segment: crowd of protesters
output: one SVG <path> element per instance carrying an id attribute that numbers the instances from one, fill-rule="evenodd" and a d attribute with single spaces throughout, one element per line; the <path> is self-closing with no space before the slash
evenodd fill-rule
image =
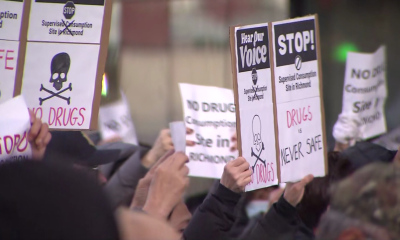
<path id="1" fill-rule="evenodd" d="M 246 160 L 240 157 L 227 163 L 220 180 L 216 181 L 202 202 L 195 206 L 189 206 L 184 197 L 189 184 L 188 156 L 181 152 L 176 153 L 168 130 L 162 130 L 151 149 L 121 142 L 117 139 L 97 144 L 83 132 L 73 131 L 52 131 L 31 113 L 31 127 L 28 138 L 32 148 L 32 160 L 28 161 L 7 163 L 0 166 L 0 239 L 87 239 L 100 240 L 104 239 L 126 240 L 223 239 L 306 240 L 391 240 L 400 239 L 400 153 L 367 141 L 347 141 L 356 139 L 350 130 L 346 136 L 338 124 L 334 129 L 334 136 L 338 141 L 334 151 L 328 153 L 328 175 L 315 179 L 311 174 L 296 183 L 288 183 L 284 186 L 275 186 L 244 193 L 245 186 L 250 182 L 252 173 Z M 187 140 L 187 146 L 194 146 L 193 142 Z M 193 130 L 187 129 L 188 135 Z"/>

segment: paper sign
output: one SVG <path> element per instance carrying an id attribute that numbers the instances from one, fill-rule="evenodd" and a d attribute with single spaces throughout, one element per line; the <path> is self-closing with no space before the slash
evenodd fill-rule
<path id="1" fill-rule="evenodd" d="M 29 24 L 24 65 L 23 66 L 23 76 L 20 81 L 22 86 L 21 93 L 27 101 L 28 105 L 43 122 L 47 122 L 52 129 L 67 129 L 71 130 L 96 129 L 98 124 L 98 114 L 101 95 L 101 82 L 104 71 L 108 45 L 112 5 L 112 0 L 78 0 L 72 1 L 50 0 L 33 0 L 31 3 Z"/>
<path id="2" fill-rule="evenodd" d="M 276 98 L 277 104 L 287 102 L 320 96 L 319 77 L 319 73 L 317 55 L 317 45 L 315 27 L 315 17 L 306 17 L 295 19 L 272 23 L 273 47 L 275 60 L 274 64 L 275 78 Z"/>
<path id="3" fill-rule="evenodd" d="M 189 157 L 189 161 L 188 166 L 190 170 L 189 176 L 193 176 L 211 178 L 221 178 L 224 167 L 226 163 L 237 158 L 237 151 L 233 152 L 229 149 L 234 145 L 231 140 L 235 133 L 236 122 L 235 115 L 235 109 L 232 90 L 215 87 L 211 87 L 188 84 L 179 84 L 183 103 L 184 121 L 186 126 L 195 132 L 187 136 L 185 139 L 196 142 L 195 146 L 186 146 L 186 153 Z"/>
<path id="4" fill-rule="evenodd" d="M 186 144 L 186 127 L 184 122 L 182 121 L 178 121 L 180 122 L 172 122 L 169 124 L 170 128 L 170 132 L 172 140 L 175 150 L 175 152 L 185 152 Z"/>
<path id="5" fill-rule="evenodd" d="M 123 142 L 138 145 L 135 127 L 130 115 L 129 105 L 124 95 L 122 93 L 122 99 L 116 102 L 100 107 L 99 112 L 99 128 L 102 140 L 106 140 L 111 139 L 117 137 L 121 138 Z"/>
<path id="6" fill-rule="evenodd" d="M 7 40 L 14 40 L 18 41 L 20 37 L 20 33 L 23 14 L 23 7 L 24 3 L 23 0 L 0 0 L 0 39 Z"/>
<path id="7" fill-rule="evenodd" d="M 315 176 L 323 176 L 325 171 L 324 150 L 323 136 L 320 110 L 321 108 L 319 99 L 311 98 L 291 102 L 283 103 L 277 105 L 277 114 L 279 134 L 279 140 L 282 182 L 301 180 L 306 174 L 312 174 Z"/>
<path id="8" fill-rule="evenodd" d="M 92 104 L 95 92 L 95 84 L 97 69 L 99 49 L 99 45 L 77 44 L 37 43 L 32 42 L 28 42 L 26 52 L 25 65 L 22 86 L 22 91 L 29 108 L 44 122 L 48 123 L 50 128 L 63 129 L 88 129 L 91 121 L 92 108 Z"/>
<path id="9" fill-rule="evenodd" d="M 21 29 L 24 22 L 27 26 L 27 17 L 23 16 L 24 8 L 24 0 L 0 0 L 0 103 L 10 100 L 14 96 L 17 80 L 18 60 L 24 53 L 20 51 L 20 45 L 24 45 L 24 41 L 20 42 L 20 37 L 27 34 L 21 34 Z"/>
<path id="10" fill-rule="evenodd" d="M 13 96 L 15 83 L 16 74 L 17 60 L 18 56 L 19 42 L 17 41 L 12 41 L 0 40 L 0 98 L 0 103 L 10 100 Z M 3 1 L 0 1 L 0 5 L 1 3 Z"/>
<path id="11" fill-rule="evenodd" d="M 76 0 L 72 1 L 52 0 L 32 0 L 31 6 L 28 36 L 28 41 L 39 41 L 62 42 L 89 43 L 100 43 L 100 41 L 102 30 L 105 0 Z"/>
<path id="12" fill-rule="evenodd" d="M 269 49 L 268 24 L 260 24 L 231 28 L 231 52 L 234 58 L 232 62 L 234 75 L 235 102 L 238 106 L 236 111 L 238 122 L 237 129 L 239 141 L 239 152 L 249 163 L 253 173 L 251 182 L 246 187 L 246 191 L 249 191 L 278 184 L 278 179 L 276 159 L 275 131 L 274 122 L 274 114 L 272 94 Z"/>
<path id="13" fill-rule="evenodd" d="M 355 53 L 349 52 L 347 56 L 343 96 L 342 113 L 353 113 L 358 115 L 361 121 L 361 125 L 359 128 L 362 138 L 367 139 L 384 133 L 387 131 L 386 126 L 386 120 L 384 108 L 387 96 L 386 75 L 386 48 L 382 45 L 376 52 L 371 54 L 365 53 Z"/>
<path id="14" fill-rule="evenodd" d="M 24 100 L 22 96 L 19 96 L 4 103 L 0 104 L 0 112 L 5 114 L 0 114 L 0 163 L 3 163 L 7 161 L 18 161 L 30 159 L 32 156 L 32 152 L 31 147 L 27 139 L 27 135 L 30 129 L 30 118 L 28 110 Z"/>
<path id="15" fill-rule="evenodd" d="M 312 174 L 316 177 L 326 176 L 326 147 L 323 104 L 321 98 L 322 90 L 321 85 L 322 79 L 320 70 L 318 22 L 316 16 L 311 16 L 271 23 L 271 39 L 273 48 L 271 52 L 274 64 L 274 84 L 276 101 L 278 137 L 280 166 L 280 182 L 293 182 L 301 179 L 308 174 Z"/>

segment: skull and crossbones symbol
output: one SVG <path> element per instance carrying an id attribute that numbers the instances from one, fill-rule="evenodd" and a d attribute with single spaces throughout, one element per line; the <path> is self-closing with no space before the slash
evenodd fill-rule
<path id="1" fill-rule="evenodd" d="M 262 162 L 265 166 L 266 165 L 266 161 L 261 159 L 260 154 L 261 156 L 262 151 L 265 150 L 263 140 L 262 142 L 261 133 L 261 121 L 259 116 L 258 115 L 254 115 L 252 123 L 253 141 L 253 145 L 255 146 L 257 153 L 258 151 L 258 156 L 254 151 L 252 146 L 251 151 L 251 155 L 252 157 L 256 157 L 256 160 L 253 166 L 252 167 L 254 173 L 254 169 L 258 161 Z"/>
<path id="2" fill-rule="evenodd" d="M 67 76 L 70 66 L 70 58 L 67 53 L 63 52 L 64 53 L 59 53 L 55 55 L 52 59 L 51 66 L 51 72 L 50 83 L 53 83 L 53 87 L 59 92 L 54 92 L 46 88 L 41 84 L 40 91 L 44 91 L 50 94 L 50 96 L 43 98 L 39 98 L 39 103 L 41 106 L 43 102 L 54 97 L 57 97 L 66 101 L 69 106 L 71 98 L 60 95 L 67 90 L 72 91 L 72 86 L 71 82 L 67 88 L 62 89 L 63 85 L 67 80 Z"/>

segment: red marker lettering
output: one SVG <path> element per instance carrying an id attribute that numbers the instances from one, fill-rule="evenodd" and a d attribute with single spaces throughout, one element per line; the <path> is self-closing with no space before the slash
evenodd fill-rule
<path id="1" fill-rule="evenodd" d="M 17 150 L 20 152 L 24 152 L 27 148 L 28 144 L 27 137 L 27 132 L 25 131 L 23 136 L 22 137 L 21 141 L 17 147 Z M 24 141 L 25 139 L 25 145 L 22 149 L 21 146 Z"/>
<path id="2" fill-rule="evenodd" d="M 310 106 L 308 106 L 308 114 L 304 111 L 306 110 L 305 107 L 297 109 L 292 109 L 291 111 L 287 111 L 287 127 L 290 128 L 296 125 L 300 125 L 303 122 L 309 120 L 307 121 L 311 121 L 312 119 L 312 114 L 310 110 Z"/>
<path id="3" fill-rule="evenodd" d="M 70 122 L 73 127 L 75 125 L 78 118 L 79 117 L 73 117 L 74 113 L 74 111 L 75 111 L 79 110 L 77 108 L 73 108 L 70 114 Z"/>
<path id="4" fill-rule="evenodd" d="M 60 119 L 62 116 L 63 112 L 63 108 L 61 107 L 60 106 L 57 110 L 56 123 L 55 125 L 56 127 L 58 122 L 60 127 L 61 126 L 62 126 Z"/>
<path id="5" fill-rule="evenodd" d="M 51 126 L 54 124 L 56 115 L 56 110 L 52 107 L 50 107 L 50 109 L 48 119 L 48 124 Z"/>
<path id="6" fill-rule="evenodd" d="M 4 139 L 4 143 L 5 149 L 7 154 L 10 154 L 12 152 L 13 148 L 13 138 L 10 136 L 5 136 Z M 9 145 L 9 149 L 8 147 Z M 10 141 L 7 141 L 8 140 Z M 9 143 L 11 144 L 8 144 Z"/>
<path id="7" fill-rule="evenodd" d="M 79 111 L 79 114 L 82 118 L 82 122 L 77 124 L 80 126 L 82 126 L 85 120 L 83 113 L 81 112 L 82 110 L 85 111 L 87 110 L 85 108 L 81 108 Z"/>
<path id="8" fill-rule="evenodd" d="M 7 64 L 8 60 L 14 60 L 14 57 L 9 57 L 8 54 L 10 53 L 14 53 L 14 50 L 7 50 L 6 54 L 5 65 L 5 69 L 9 70 L 13 70 L 15 68 L 13 67 L 8 67 Z"/>

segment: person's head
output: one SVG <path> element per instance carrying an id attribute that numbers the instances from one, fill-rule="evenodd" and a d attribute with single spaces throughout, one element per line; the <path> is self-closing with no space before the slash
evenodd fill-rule
<path id="1" fill-rule="evenodd" d="M 396 152 L 390 151 L 385 148 L 375 144 L 367 142 L 358 142 L 356 145 L 349 148 L 342 152 L 332 152 L 328 153 L 328 175 L 321 178 L 315 178 L 311 183 L 306 186 L 304 196 L 298 207 L 299 214 L 301 218 L 308 227 L 314 229 L 318 226 L 318 223 L 322 215 L 326 210 L 330 202 L 328 190 L 331 184 L 339 181 L 351 175 L 358 169 L 375 162 L 392 162 Z"/>
<path id="2" fill-rule="evenodd" d="M 278 188 L 278 186 L 273 186 L 269 187 L 255 190 L 250 192 L 245 192 L 244 197 L 243 206 L 245 210 L 248 217 L 251 218 L 260 214 L 261 213 L 265 213 L 273 203 L 269 202 L 271 192 Z"/>
<path id="3" fill-rule="evenodd" d="M 90 139 L 84 132 L 74 131 L 53 131 L 51 140 L 47 147 L 43 161 L 50 162 L 58 161 L 59 162 L 70 164 L 74 167 L 84 172 L 98 180 L 101 185 L 105 184 L 107 180 L 101 171 L 99 171 L 99 166 L 111 163 L 121 162 L 130 156 L 136 149 L 134 145 L 118 142 L 109 143 L 96 147 Z"/>
<path id="4" fill-rule="evenodd" d="M 0 166 L 0 239 L 100 239 L 119 239 L 118 230 L 112 210 L 100 186 L 86 175 L 67 166 L 45 162 L 26 161 L 7 164 Z"/>
<path id="5" fill-rule="evenodd" d="M 340 182 L 332 188 L 332 193 L 330 209 L 324 217 L 319 228 L 318 234 L 325 240 L 332 239 L 340 239 L 342 235 L 352 230 L 353 232 L 357 231 L 364 235 L 366 239 L 382 240 L 387 239 L 400 239 L 400 230 L 399 226 L 400 212 L 400 167 L 392 164 L 378 162 L 369 164 L 356 172 L 351 176 Z M 350 240 L 357 240 L 361 238 L 346 238 Z M 335 230 L 332 229 L 335 225 Z"/>
<path id="6" fill-rule="evenodd" d="M 317 240 L 394 240 L 389 235 L 386 229 L 382 227 L 376 225 L 361 221 L 357 219 L 351 218 L 342 213 L 333 210 L 324 214 L 319 225 L 316 235 L 317 235 Z"/>

